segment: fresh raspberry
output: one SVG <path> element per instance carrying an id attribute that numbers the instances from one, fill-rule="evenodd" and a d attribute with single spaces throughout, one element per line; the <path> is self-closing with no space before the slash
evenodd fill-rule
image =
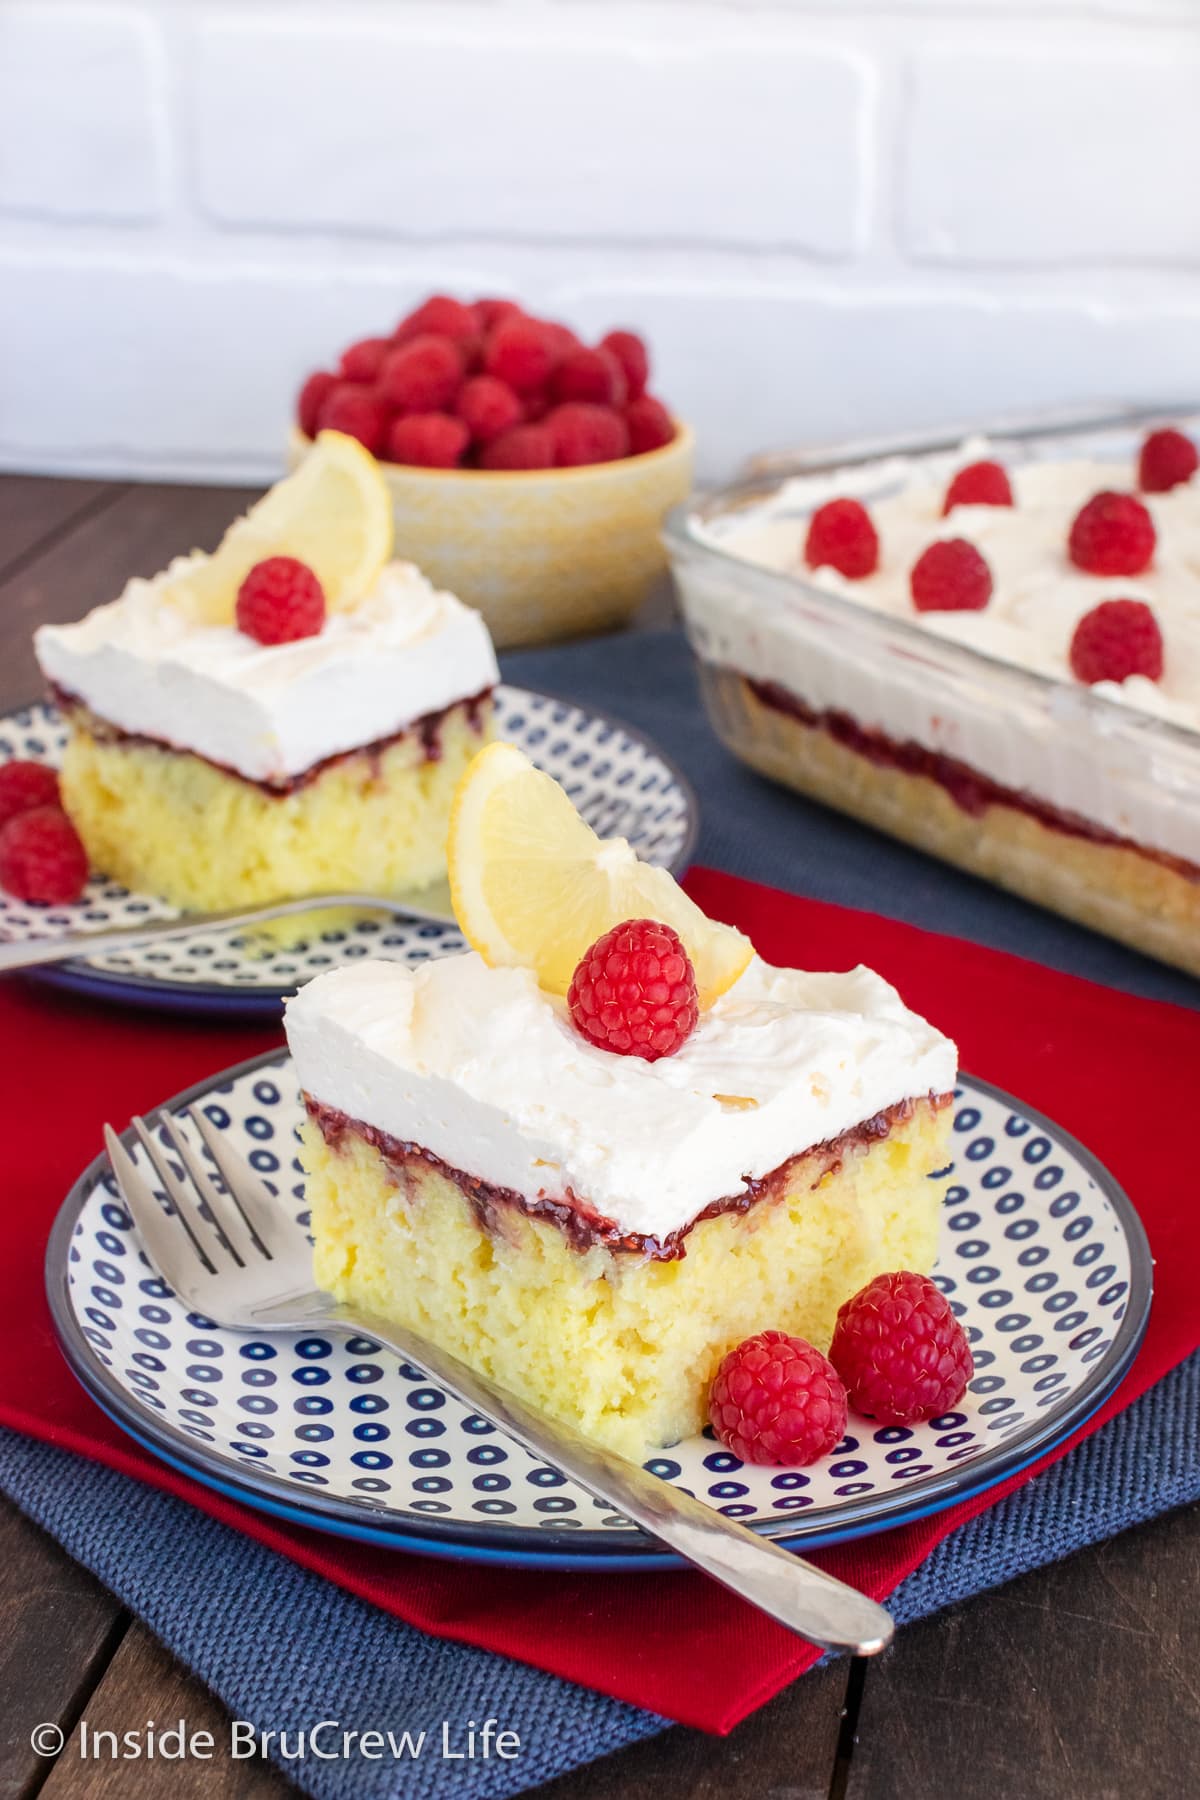
<path id="1" fill-rule="evenodd" d="M 61 904 L 79 899 L 88 879 L 88 861 L 84 846 L 69 818 L 60 807 L 47 805 L 20 812 L 0 829 L 0 885 L 19 900 Z"/>
<path id="2" fill-rule="evenodd" d="M 537 321 L 550 347 L 555 362 L 583 348 L 583 344 L 572 328 L 561 322 L 547 319 Z"/>
<path id="3" fill-rule="evenodd" d="M 1135 496 L 1103 490 L 1091 498 L 1078 513 L 1070 529 L 1068 551 L 1071 562 L 1084 572 L 1100 576 L 1136 575 L 1145 570 L 1152 560 L 1156 542 L 1155 528 L 1149 511 Z"/>
<path id="4" fill-rule="evenodd" d="M 574 971 L 568 995 L 568 1006 L 573 1023 L 580 1034 L 599 1047 L 620 1055 L 635 1055 L 651 1063 L 676 1052 L 691 1034 L 698 1020 L 697 987 L 693 964 L 673 928 L 647 919 L 628 920 L 604 933 L 583 956 Z"/>
<path id="5" fill-rule="evenodd" d="M 1080 682 L 1091 684 L 1101 681 L 1121 682 L 1133 675 L 1140 675 L 1154 681 L 1161 679 L 1164 663 L 1163 639 L 1156 617 L 1150 606 L 1141 600 L 1117 598 L 1101 602 L 1079 619 L 1071 641 L 1069 659 L 1073 673 Z"/>
<path id="6" fill-rule="evenodd" d="M 624 418 L 629 432 L 630 454 L 637 455 L 658 449 L 673 441 L 676 434 L 674 423 L 662 403 L 649 394 L 641 394 L 624 408 Z"/>
<path id="7" fill-rule="evenodd" d="M 556 349 L 544 324 L 520 315 L 503 320 L 488 336 L 484 347 L 483 364 L 485 372 L 505 381 L 521 394 L 544 387 L 561 353 Z"/>
<path id="8" fill-rule="evenodd" d="M 320 581 L 308 565 L 291 556 L 274 556 L 256 563 L 241 582 L 236 601 L 236 622 L 239 630 L 264 645 L 274 645 L 318 635 L 326 621 L 326 600 Z"/>
<path id="9" fill-rule="evenodd" d="M 336 430 L 357 439 L 375 456 L 381 453 L 392 411 L 377 390 L 351 383 L 339 383 L 329 393 L 321 408 L 318 421 L 320 429 Z"/>
<path id="10" fill-rule="evenodd" d="M 1139 487 L 1145 492 L 1164 492 L 1189 481 L 1200 465 L 1200 455 L 1191 439 L 1176 429 L 1166 428 L 1150 433 L 1142 445 L 1139 460 Z"/>
<path id="11" fill-rule="evenodd" d="M 464 421 L 472 439 L 479 444 L 488 443 L 524 420 L 524 408 L 516 392 L 506 383 L 491 375 L 477 375 L 465 382 L 458 395 L 455 409 L 460 419 Z"/>
<path id="12" fill-rule="evenodd" d="M 50 765 L 30 760 L 11 760 L 0 765 L 0 828 L 17 815 L 31 809 L 61 805 L 57 772 Z"/>
<path id="13" fill-rule="evenodd" d="M 470 433 L 467 426 L 461 419 L 442 412 L 410 413 L 395 420 L 388 436 L 387 459 L 397 463 L 435 468 L 453 468 L 459 465 L 470 441 Z"/>
<path id="14" fill-rule="evenodd" d="M 556 465 L 565 467 L 608 462 L 623 458 L 629 451 L 629 431 L 621 415 L 609 408 L 587 403 L 571 402 L 555 408 L 547 417 L 546 424 L 553 437 Z"/>
<path id="15" fill-rule="evenodd" d="M 910 573 L 910 586 L 914 606 L 919 611 L 979 610 L 986 607 L 992 594 L 992 576 L 987 562 L 975 546 L 963 539 L 935 540 L 918 558 Z"/>
<path id="16" fill-rule="evenodd" d="M 804 552 L 806 564 L 811 568 L 832 567 L 849 579 L 862 579 L 872 574 L 878 566 L 879 550 L 878 534 L 865 507 L 856 499 L 840 498 L 823 503 L 811 516 Z"/>
<path id="17" fill-rule="evenodd" d="M 390 351 L 383 364 L 379 384 L 380 394 L 394 407 L 413 412 L 436 412 L 451 406 L 462 384 L 465 366 L 461 349 L 446 338 L 425 334 L 413 338 Z"/>
<path id="18" fill-rule="evenodd" d="M 555 460 L 554 438 L 545 424 L 521 424 L 505 432 L 483 447 L 479 460 L 482 468 L 495 471 L 535 470 L 553 468 Z"/>
<path id="19" fill-rule="evenodd" d="M 297 404 L 297 422 L 301 431 L 309 438 L 315 438 L 322 409 L 329 396 L 338 385 L 338 379 L 334 374 L 319 370 L 308 377 L 301 388 Z"/>
<path id="20" fill-rule="evenodd" d="M 457 342 L 465 355 L 469 355 L 479 340 L 480 325 L 472 307 L 449 296 L 433 295 L 402 320 L 393 335 L 393 344 L 404 344 L 426 334 Z"/>
<path id="21" fill-rule="evenodd" d="M 481 330 L 485 334 L 493 330 L 501 323 L 510 318 L 523 316 L 521 306 L 510 299 L 483 297 L 474 302 L 471 309 Z"/>
<path id="22" fill-rule="evenodd" d="M 844 1382 L 850 1403 L 857 1411 L 886 1425 L 903 1424 L 935 1417 L 953 1408 L 962 1397 L 974 1372 L 972 1354 L 964 1331 L 945 1296 L 928 1276 L 904 1271 L 878 1275 L 839 1309 L 829 1357 Z"/>
<path id="23" fill-rule="evenodd" d="M 362 339 L 350 345 L 342 352 L 339 362 L 339 372 L 341 379 L 369 386 L 377 380 L 384 358 L 393 347 L 390 339 L 376 337 Z"/>
<path id="24" fill-rule="evenodd" d="M 601 340 L 600 348 L 609 352 L 618 360 L 625 374 L 629 399 L 635 401 L 645 390 L 649 376 L 649 355 L 644 341 L 634 332 L 622 328 L 610 332 Z"/>
<path id="25" fill-rule="evenodd" d="M 580 348 L 566 354 L 553 373 L 550 386 L 553 396 L 558 402 L 587 402 L 616 407 L 624 406 L 627 396 L 627 385 L 622 366 L 608 350 Z"/>
<path id="26" fill-rule="evenodd" d="M 629 436 L 629 455 L 634 456 L 657 450 L 674 441 L 677 434 L 676 424 L 666 407 L 657 398 L 643 393 L 625 407 L 622 414 Z"/>
<path id="27" fill-rule="evenodd" d="M 982 460 L 966 466 L 955 474 L 947 489 L 942 510 L 943 516 L 948 515 L 957 505 L 972 505 L 1010 507 L 1014 506 L 1014 496 L 1007 472 L 999 463 L 989 460 Z"/>
<path id="28" fill-rule="evenodd" d="M 839 1375 L 828 1359 L 806 1341 L 779 1330 L 765 1330 L 745 1340 L 723 1358 L 709 1392 L 709 1418 L 717 1438 L 744 1463 L 808 1465 L 832 1450 L 845 1434 L 848 1398 Z"/>
<path id="29" fill-rule="evenodd" d="M 539 389 L 521 395 L 525 423 L 537 423 L 545 419 L 554 404 L 546 389 Z"/>

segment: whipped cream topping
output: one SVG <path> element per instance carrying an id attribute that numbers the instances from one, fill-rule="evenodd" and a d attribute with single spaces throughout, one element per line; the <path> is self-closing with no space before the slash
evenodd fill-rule
<path id="1" fill-rule="evenodd" d="M 1162 724 L 1200 731 L 1200 485 L 1142 496 L 1154 519 L 1159 542 L 1151 567 L 1138 578 L 1097 578 L 1073 568 L 1065 552 L 1070 525 L 1079 508 L 1098 490 L 1136 491 L 1134 463 L 1085 455 L 1034 457 L 972 439 L 951 453 L 891 458 L 790 480 L 758 503 L 692 523 L 692 535 L 728 553 L 720 558 L 686 558 L 678 570 L 689 634 L 700 657 L 760 682 L 779 684 L 814 710 L 848 713 L 859 725 L 958 760 L 997 783 L 1150 849 L 1200 863 L 1196 744 L 1190 736 L 1163 733 Z M 1082 685 L 1069 671 L 1068 650 L 1077 619 L 1102 600 L 1117 597 L 1143 598 L 1154 608 L 1165 640 L 1164 679 Z M 993 572 L 993 595 L 980 612 L 918 613 L 912 605 L 908 571 L 928 542 L 960 536 L 977 545 Z M 832 569 L 809 570 L 802 555 L 810 515 L 818 505 L 841 494 L 862 498 L 880 534 L 880 566 L 872 577 L 851 583 Z M 960 507 L 941 517 L 945 488 L 956 469 L 991 455 L 1006 465 L 1014 491 L 1014 508 Z M 877 639 L 846 631 L 805 596 L 816 586 L 881 616 Z M 767 588 L 741 567 L 742 559 L 793 579 Z M 975 664 L 940 648 L 948 641 L 993 659 Z M 1024 670 L 1052 679 L 1053 686 L 1021 679 Z M 923 656 L 911 628 L 931 644 Z M 889 633 L 890 621 L 903 621 L 905 634 Z"/>
<path id="2" fill-rule="evenodd" d="M 1165 641 L 1164 674 L 1159 683 L 1137 675 L 1122 683 L 1101 682 L 1091 691 L 1200 731 L 1200 485 L 1188 483 L 1163 494 L 1138 494 L 1135 464 L 1087 459 L 1012 463 L 1011 452 L 972 439 L 951 459 L 892 459 L 862 468 L 790 480 L 761 508 L 700 531 L 718 537 L 723 548 L 806 579 L 879 611 L 914 621 L 931 633 L 1072 684 L 1070 642 L 1080 617 L 1108 598 L 1140 598 L 1154 609 Z M 1105 489 L 1136 494 L 1153 517 L 1158 541 L 1151 567 L 1137 577 L 1098 577 L 1081 572 L 1067 559 L 1070 523 L 1087 500 Z M 964 538 L 978 548 L 990 567 L 994 590 L 986 608 L 979 611 L 917 613 L 912 602 L 908 573 L 923 550 L 934 540 Z M 863 498 L 880 538 L 880 562 L 874 575 L 852 582 L 831 567 L 809 570 L 803 556 L 809 513 L 839 494 Z M 1015 506 L 959 506 L 942 518 L 945 489 L 953 470 L 991 456 L 1008 466 Z"/>
<path id="3" fill-rule="evenodd" d="M 775 969 L 755 958 L 738 982 L 707 1011 L 678 1053 L 654 1063 L 605 1051 L 579 1036 L 562 1002 L 542 992 L 528 969 L 491 968 L 470 951 L 412 969 L 390 962 L 363 963 L 317 977 L 286 1004 L 286 1032 L 300 1084 L 314 1100 L 404 1141 L 420 1145 L 459 1171 L 527 1196 L 572 1201 L 615 1222 L 622 1231 L 661 1239 L 688 1225 L 712 1202 L 737 1195 L 798 1153 L 848 1130 L 904 1099 L 949 1091 L 956 1075 L 956 1046 L 903 1005 L 894 988 L 865 966 L 841 974 Z"/>
<path id="4" fill-rule="evenodd" d="M 204 756 L 256 782 L 298 776 L 323 759 L 396 734 L 419 718 L 494 686 L 499 672 L 489 635 L 481 616 L 430 584 L 413 564 L 386 564 L 374 588 L 349 610 L 331 613 L 319 635 L 280 645 L 261 645 L 232 625 L 199 625 L 162 597 L 166 584 L 193 569 L 200 557 L 180 557 L 154 579 L 133 578 L 117 600 L 97 608 L 76 624 L 40 627 L 34 639 L 38 661 L 48 679 L 120 729 Z"/>

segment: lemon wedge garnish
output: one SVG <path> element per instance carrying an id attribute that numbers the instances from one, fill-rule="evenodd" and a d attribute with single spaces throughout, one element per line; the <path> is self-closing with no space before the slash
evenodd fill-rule
<path id="1" fill-rule="evenodd" d="M 216 551 L 165 586 L 164 598 L 186 609 L 197 622 L 215 625 L 233 622 L 238 590 L 248 571 L 268 556 L 292 556 L 308 565 L 321 581 L 329 611 L 345 610 L 373 586 L 393 550 L 393 513 L 387 484 L 375 460 L 357 440 L 340 433 L 324 431 L 295 472 L 277 484 L 229 528 Z"/>
<path id="2" fill-rule="evenodd" d="M 710 921 L 665 870 L 641 861 L 625 839 L 601 840 L 584 821 L 560 785 L 533 765 L 515 746 L 498 741 L 478 753 L 465 771 L 454 797 L 448 840 L 449 878 L 455 913 L 464 936 L 490 966 L 532 967 L 545 991 L 564 995 L 582 954 L 607 930 L 631 918 L 650 918 L 674 928 L 693 962 L 701 1007 L 707 1007 L 738 980 L 754 954 L 750 941 L 736 929 Z"/>

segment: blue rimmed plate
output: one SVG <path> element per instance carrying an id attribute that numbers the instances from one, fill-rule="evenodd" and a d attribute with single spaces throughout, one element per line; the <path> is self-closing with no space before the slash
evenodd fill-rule
<path id="1" fill-rule="evenodd" d="M 47 1287 L 58 1339 L 77 1377 L 112 1418 L 160 1458 L 228 1496 L 295 1522 L 396 1549 L 552 1568 L 620 1569 L 675 1566 L 636 1527 L 530 1455 L 372 1340 L 288 1333 L 255 1340 L 187 1311 L 150 1267 L 102 1156 L 80 1178 L 62 1206 L 47 1250 Z M 765 1534 L 809 1547 L 857 1537 L 934 1512 L 1000 1482 L 1066 1437 L 1102 1403 L 1130 1366 L 1144 1331 L 1151 1297 L 1151 1259 L 1144 1232 L 1127 1196 L 1091 1154 L 1047 1119 L 985 1083 L 963 1077 L 955 1101 L 952 1169 L 946 1182 L 937 1281 L 951 1297 L 972 1342 L 977 1374 L 958 1410 L 922 1426 L 881 1428 L 852 1415 L 847 1436 L 828 1459 L 804 1471 L 746 1467 L 706 1434 L 664 1451 L 649 1467 Z M 294 1135 L 302 1110 L 287 1054 L 276 1051 L 219 1074 L 166 1104 L 168 1112 L 194 1103 L 280 1193 L 300 1233 L 307 1223 Z"/>
<path id="2" fill-rule="evenodd" d="M 40 979 L 100 997 L 179 1011 L 278 1017 L 282 999 L 311 977 L 368 955 L 412 963 L 464 947 L 454 927 L 384 919 L 375 914 L 282 949 L 231 931 L 210 931 L 91 956 L 35 971 Z M 698 832 L 698 807 L 693 789 L 678 767 L 644 735 L 605 713 L 532 691 L 501 685 L 496 691 L 496 730 L 561 782 L 581 813 L 607 835 L 625 835 L 645 860 L 678 872 L 690 861 Z M 30 906 L 0 892 L 0 940 L 135 925 L 148 917 L 179 917 L 177 909 L 97 876 L 77 904 L 51 908 Z M 40 704 L 0 718 L 0 756 L 60 762 L 67 732 L 54 706 Z"/>

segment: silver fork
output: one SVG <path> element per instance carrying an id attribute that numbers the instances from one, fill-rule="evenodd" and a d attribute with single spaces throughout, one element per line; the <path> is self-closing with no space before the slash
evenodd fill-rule
<path id="1" fill-rule="evenodd" d="M 195 1108 L 186 1114 L 210 1156 L 219 1181 L 176 1116 L 131 1123 L 166 1205 L 121 1138 L 107 1125 L 104 1137 L 115 1178 L 147 1252 L 163 1279 L 188 1306 L 227 1328 L 261 1332 L 318 1328 L 378 1339 L 462 1402 L 712 1577 L 793 1631 L 822 1647 L 871 1656 L 886 1647 L 894 1629 L 889 1613 L 858 1591 L 536 1409 L 409 1329 L 340 1304 L 313 1286 L 309 1241 L 258 1176 Z"/>

